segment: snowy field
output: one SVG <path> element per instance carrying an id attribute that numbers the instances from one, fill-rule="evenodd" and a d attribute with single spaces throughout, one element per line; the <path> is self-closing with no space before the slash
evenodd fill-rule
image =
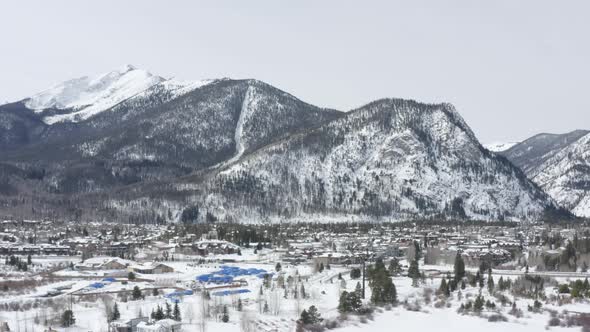
<path id="1" fill-rule="evenodd" d="M 411 279 L 403 276 L 393 277 L 398 296 L 398 306 L 376 307 L 373 313 L 365 316 L 341 315 L 337 309 L 341 291 L 354 291 L 359 280 L 351 280 L 349 267 L 337 265 L 318 273 L 312 264 L 294 265 L 283 263 L 279 274 L 275 268 L 279 258 L 266 250 L 254 255 L 253 250 L 245 250 L 243 255 L 232 257 L 239 262 L 223 263 L 210 261 L 200 264 L 193 263 L 189 257 L 182 257 L 184 261 L 169 261 L 164 263 L 174 269 L 173 273 L 142 275 L 138 274 L 135 281 L 124 277 L 104 278 L 117 271 L 78 271 L 67 268 L 54 273 L 50 281 L 24 291 L 8 290 L 0 300 L 0 321 L 7 321 L 12 331 L 42 331 L 51 326 L 59 331 L 109 331 L 108 319 L 116 302 L 120 313 L 119 322 L 140 316 L 147 317 L 159 306 L 164 308 L 177 302 L 181 313 L 183 331 L 295 331 L 301 311 L 313 305 L 317 307 L 325 322 L 331 322 L 335 330 L 345 332 L 406 330 L 411 331 L 496 331 L 501 328 L 510 331 L 539 331 L 547 328 L 553 331 L 577 331 L 581 327 L 547 327 L 552 316 L 564 316 L 563 312 L 590 313 L 590 305 L 583 301 L 560 305 L 547 303 L 536 313 L 526 309 L 534 300 L 515 298 L 507 291 L 503 293 L 510 303 L 515 300 L 522 315 L 510 315 L 511 305 L 502 306 L 498 300 L 499 294 L 490 295 L 486 287 L 467 287 L 451 293 L 447 298 L 437 293 L 443 275 L 452 270 L 452 266 L 420 266 L 424 271 L 442 271 L 427 278 L 417 287 L 413 287 Z M 265 285 L 265 280 L 258 275 L 241 275 L 234 278 L 234 284 L 205 284 L 198 281 L 199 276 L 217 273 L 222 270 L 222 266 L 244 269 L 259 269 L 273 274 L 272 280 Z M 484 309 L 479 315 L 457 313 L 461 305 L 474 300 L 479 294 L 496 303 L 496 309 Z M 70 328 L 61 328 L 59 321 L 64 310 L 71 306 L 77 322 Z M 57 262 L 73 263 L 76 258 L 34 258 L 35 263 L 51 266 Z M 513 272 L 495 270 L 493 275 L 497 283 L 499 277 L 513 280 L 520 277 Z M 547 286 L 544 292 L 549 297 L 557 295 L 555 286 Z M 141 290 L 142 299 L 133 300 L 132 295 L 135 286 Z M 193 294 L 170 297 L 166 294 L 192 290 Z M 505 322 L 489 322 L 490 316 L 504 316 Z M 223 307 L 227 307 L 229 322 L 222 322 Z M 237 291 L 241 294 L 217 295 L 222 291 Z M 562 284 L 574 279 L 563 277 L 556 280 Z M 371 297 L 371 289 L 367 287 L 366 299 Z M 299 295 L 303 286 L 305 298 Z M 91 287 L 100 282 L 101 287 Z M 48 295 L 58 290 L 58 295 Z M 202 292 L 208 290 L 208 297 Z M 121 276 L 126 271 L 118 271 Z"/>

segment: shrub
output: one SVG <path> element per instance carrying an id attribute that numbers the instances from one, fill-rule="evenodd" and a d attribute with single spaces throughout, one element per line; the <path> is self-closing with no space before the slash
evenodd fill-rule
<path id="1" fill-rule="evenodd" d="M 568 294 L 570 293 L 570 289 L 568 285 L 566 284 L 561 284 L 558 289 L 558 292 L 561 294 Z"/>
<path id="2" fill-rule="evenodd" d="M 488 319 L 489 322 L 506 322 L 509 320 L 506 317 L 500 314 L 492 314 Z"/>
<path id="3" fill-rule="evenodd" d="M 559 318 L 555 317 L 554 317 L 549 320 L 548 325 L 552 327 L 559 326 L 561 325 L 561 322 Z"/>

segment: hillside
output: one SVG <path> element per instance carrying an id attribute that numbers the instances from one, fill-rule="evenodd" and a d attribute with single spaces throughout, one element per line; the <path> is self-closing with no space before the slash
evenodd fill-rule
<path id="1" fill-rule="evenodd" d="M 0 106 L 0 145 L 4 152 L 0 157 L 0 211 L 6 215 L 38 215 L 95 218 L 181 220 L 182 212 L 188 208 L 201 210 L 199 219 L 214 218 L 231 221 L 290 220 L 312 215 L 343 220 L 360 216 L 377 220 L 432 219 L 521 220 L 560 216 L 552 200 L 508 161 L 482 147 L 469 127 L 450 104 L 429 105 L 403 99 L 383 99 L 349 112 L 340 112 L 311 105 L 261 81 L 223 79 L 188 82 L 167 80 L 129 65 L 107 74 L 72 80 L 15 103 Z"/>
<path id="2" fill-rule="evenodd" d="M 540 186 L 562 206 L 571 210 L 574 214 L 584 217 L 590 217 L 590 131 L 579 130 L 560 135 L 552 134 L 543 134 L 537 135 L 501 153 L 516 165 L 523 169 L 529 178 Z"/>

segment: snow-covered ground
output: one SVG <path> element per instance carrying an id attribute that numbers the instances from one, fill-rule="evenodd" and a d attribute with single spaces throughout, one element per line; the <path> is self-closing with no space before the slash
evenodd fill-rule
<path id="1" fill-rule="evenodd" d="M 519 143 L 520 142 L 493 142 L 495 143 L 484 144 L 484 147 L 490 151 L 495 152 L 500 152 L 505 151 L 509 149 L 515 145 Z"/>
<path id="2" fill-rule="evenodd" d="M 590 305 L 584 301 L 568 303 L 561 306 L 545 302 L 540 313 L 529 312 L 526 307 L 534 302 L 530 299 L 515 298 L 507 291 L 503 293 L 511 301 L 515 301 L 524 314 L 520 318 L 509 314 L 511 305 L 502 306 L 496 297 L 489 294 L 487 288 L 471 287 L 453 292 L 450 297 L 444 298 L 436 293 L 441 281 L 440 274 L 427 277 L 419 287 L 413 287 L 410 278 L 402 276 L 392 277 L 397 289 L 399 305 L 392 307 L 376 308 L 372 315 L 365 317 L 352 315 L 342 316 L 337 310 L 339 295 L 343 290 L 354 291 L 359 280 L 352 280 L 349 275 L 350 267 L 334 266 L 319 273 L 312 264 L 290 265 L 284 262 L 280 274 L 274 270 L 279 258 L 266 249 L 255 254 L 252 249 L 244 249 L 242 255 L 231 256 L 242 261 L 231 263 L 222 263 L 210 260 L 198 265 L 188 256 L 175 255 L 179 260 L 163 262 L 174 269 L 173 273 L 143 275 L 137 274 L 135 281 L 120 277 L 113 281 L 105 281 L 103 276 L 113 271 L 74 271 L 67 269 L 55 274 L 55 280 L 26 293 L 7 292 L 0 302 L 0 320 L 7 321 L 13 331 L 41 331 L 48 325 L 56 326 L 65 307 L 71 304 L 76 318 L 76 325 L 62 331 L 108 331 L 107 313 L 116 302 L 121 314 L 121 321 L 142 315 L 147 317 L 158 306 L 165 307 L 167 303 L 174 305 L 165 295 L 173 292 L 196 288 L 194 294 L 178 296 L 184 331 L 202 331 L 203 303 L 207 303 L 208 318 L 205 325 L 207 331 L 295 331 L 300 312 L 312 305 L 316 306 L 325 320 L 335 322 L 338 332 L 406 330 L 415 331 L 494 331 L 505 329 L 512 331 L 540 331 L 546 328 L 551 317 L 550 310 L 561 313 L 565 310 L 590 313 Z M 256 275 L 246 275 L 234 278 L 242 281 L 240 286 L 205 284 L 212 298 L 206 302 L 199 288 L 198 276 L 220 271 L 222 265 L 237 267 L 263 269 L 274 274 L 272 286 L 266 287 L 262 278 Z M 457 313 L 459 307 L 479 294 L 496 303 L 496 309 L 484 309 L 480 315 Z M 440 265 L 420 266 L 423 271 L 452 271 L 452 266 Z M 494 270 L 496 284 L 500 276 L 514 280 L 519 277 L 513 273 Z M 250 291 L 237 295 L 220 296 L 215 292 L 238 289 Z M 144 299 L 132 301 L 131 290 L 136 286 L 141 289 Z M 224 305 L 228 307 L 229 323 L 221 322 L 221 309 Z M 507 322 L 489 322 L 488 317 L 499 314 L 506 318 Z M 306 298 L 294 297 L 293 289 L 305 288 Z M 552 284 L 544 289 L 547 296 L 557 295 Z M 287 286 L 286 290 L 278 285 L 279 274 Z M 62 290 L 60 295 L 47 297 L 48 292 Z M 103 287 L 94 288 L 89 285 L 102 281 Z M 550 327 L 554 331 L 573 330 L 568 328 Z M 571 280 L 566 277 L 559 277 L 560 284 Z M 210 259 L 228 258 L 228 256 L 211 256 Z M 242 302 L 242 310 L 238 312 L 238 299 Z M 158 295 L 153 295 L 153 288 L 159 288 Z M 371 295 L 371 289 L 367 287 L 367 300 Z"/>

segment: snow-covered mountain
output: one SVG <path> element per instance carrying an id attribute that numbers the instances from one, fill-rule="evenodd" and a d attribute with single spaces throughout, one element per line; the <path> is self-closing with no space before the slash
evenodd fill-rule
<path id="1" fill-rule="evenodd" d="M 578 130 L 569 133 L 560 135 L 552 134 L 539 134 L 518 144 L 502 153 L 516 165 L 523 169 L 529 178 L 535 182 L 557 201 L 562 206 L 569 209 L 577 216 L 590 217 L 590 131 Z"/>
<path id="2" fill-rule="evenodd" d="M 44 176 L 39 189 L 60 194 L 75 194 L 107 191 L 120 186 L 139 182 L 169 179 L 221 165 L 281 138 L 339 116 L 340 112 L 319 108 L 305 103 L 286 93 L 259 81 L 222 79 L 216 80 L 189 82 L 163 81 L 138 93 L 110 108 L 81 121 L 67 121 L 48 124 L 43 121 L 45 112 L 37 112 L 26 107 L 26 101 L 0 106 L 0 135 L 0 142 L 5 153 L 0 156 L 0 161 L 41 169 Z"/>
<path id="3" fill-rule="evenodd" d="M 428 105 L 405 100 L 383 99 L 372 103 L 307 133 L 270 146 L 227 168 L 208 183 L 209 201 L 213 192 L 219 193 L 223 210 L 237 203 L 265 207 L 267 213 L 296 215 L 310 211 L 372 215 L 395 219 L 420 218 L 457 218 L 498 220 L 511 219 L 519 220 L 541 216 L 550 202 L 540 190 L 526 180 L 521 172 L 505 161 L 490 154 L 482 148 L 472 132 L 450 104 Z"/>
<path id="4" fill-rule="evenodd" d="M 116 105 L 120 102 L 129 98 L 163 81 L 162 77 L 156 76 L 144 70 L 138 69 L 130 65 L 126 65 L 118 69 L 95 77 L 87 76 L 67 81 L 30 97 L 25 100 L 25 105 L 36 112 L 41 113 L 46 110 L 60 110 L 43 116 L 43 121 L 48 124 L 60 122 L 78 122 L 89 118 Z"/>
<path id="5" fill-rule="evenodd" d="M 392 220 L 424 218 L 502 220 L 557 218 L 563 215 L 548 196 L 505 159 L 483 148 L 467 125 L 451 105 L 432 105 L 397 99 L 383 99 L 349 112 L 341 112 L 310 105 L 289 94 L 260 81 L 227 79 L 187 82 L 170 81 L 129 66 L 96 78 L 70 81 L 20 102 L 0 106 L 0 171 L 0 213 L 21 214 L 59 213 L 61 217 L 113 218 L 128 220 L 177 220 L 185 208 L 193 206 L 225 220 L 297 219 L 310 215 L 333 216 L 341 221 L 353 216 Z M 33 198 L 40 201 L 33 213 L 29 206 Z"/>
<path id="6" fill-rule="evenodd" d="M 198 209 L 223 220 L 236 221 L 286 220 L 364 220 L 452 219 L 505 220 L 539 219 L 561 212 L 544 192 L 526 178 L 522 172 L 502 157 L 489 152 L 480 145 L 472 132 L 452 106 L 447 104 L 429 105 L 406 100 L 384 99 L 347 113 L 316 128 L 309 129 L 275 142 L 220 167 L 164 184 L 134 188 L 134 192 L 124 191 L 125 200 L 114 196 L 110 197 L 108 207 L 122 213 L 128 213 L 146 205 L 150 206 L 163 218 L 168 215 L 178 218 L 187 206 Z"/>
<path id="7" fill-rule="evenodd" d="M 484 147 L 490 151 L 495 152 L 500 152 L 505 151 L 509 149 L 515 145 L 519 143 L 517 142 L 496 142 L 494 143 L 484 144 Z"/>

